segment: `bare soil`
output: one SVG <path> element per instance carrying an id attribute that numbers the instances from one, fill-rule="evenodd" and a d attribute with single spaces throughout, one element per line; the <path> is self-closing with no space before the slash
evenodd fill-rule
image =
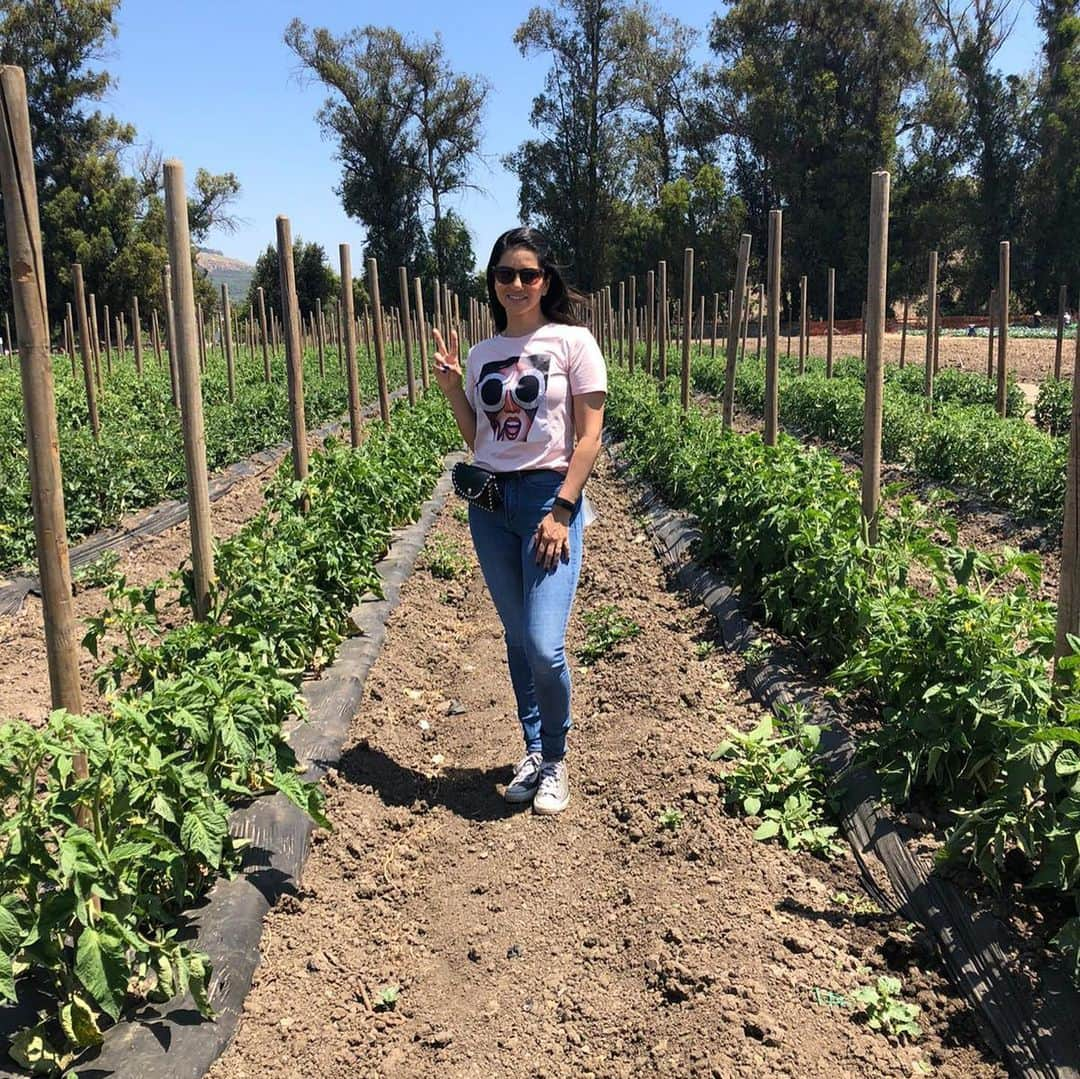
<path id="1" fill-rule="evenodd" d="M 506 806 L 499 793 L 522 749 L 505 667 L 502 631 L 473 559 L 469 537 L 453 502 L 443 510 L 435 530 L 466 559 L 462 577 L 445 581 L 420 568 L 406 583 L 339 768 L 327 779 L 333 833 L 318 833 L 300 890 L 267 916 L 260 965 L 234 1042 L 210 1073 L 212 1079 L 283 1077 L 611 1077 L 910 1076 L 988 1077 L 1006 1074 L 982 1046 L 974 1016 L 939 974 L 927 939 L 896 920 L 837 896 L 861 897 L 851 857 L 828 863 L 753 841 L 753 825 L 726 813 L 708 754 L 729 727 L 750 728 L 761 715 L 743 687 L 741 661 L 710 645 L 713 631 L 703 610 L 670 591 L 624 488 L 603 467 L 589 488 L 600 517 L 586 535 L 586 562 L 567 644 L 573 658 L 583 643 L 582 612 L 613 602 L 643 630 L 587 670 L 574 659 L 576 728 L 571 741 L 572 802 L 561 818 L 546 819 Z M 855 1022 L 849 993 L 891 968 L 903 977 L 907 998 L 920 1005 L 926 1034 L 917 1045 L 899 1044 Z M 664 810 L 678 810 L 675 827 L 660 824 Z"/>

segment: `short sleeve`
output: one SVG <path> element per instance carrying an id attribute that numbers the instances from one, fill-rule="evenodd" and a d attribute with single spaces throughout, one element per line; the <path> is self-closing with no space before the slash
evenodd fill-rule
<path id="1" fill-rule="evenodd" d="M 578 395 L 594 392 L 607 392 L 607 376 L 605 360 L 597 342 L 591 332 L 586 328 L 580 328 L 570 343 L 569 381 L 571 394 Z"/>
<path id="2" fill-rule="evenodd" d="M 471 408 L 475 411 L 476 407 L 475 400 L 475 380 L 472 376 L 475 368 L 474 356 L 475 346 L 470 348 L 466 361 L 465 370 L 463 374 L 464 391 L 466 399 Z"/>

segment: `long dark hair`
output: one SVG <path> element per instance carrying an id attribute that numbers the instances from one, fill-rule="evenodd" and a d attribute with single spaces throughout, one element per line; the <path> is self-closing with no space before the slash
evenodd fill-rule
<path id="1" fill-rule="evenodd" d="M 501 333 L 507 326 L 507 313 L 497 297 L 494 285 L 494 269 L 506 251 L 513 248 L 522 247 L 534 252 L 548 282 L 548 290 L 541 300 L 541 310 L 550 322 L 566 325 L 577 326 L 582 324 L 573 311 L 573 305 L 583 303 L 584 297 L 565 283 L 549 243 L 541 233 L 530 227 L 518 227 L 505 232 L 496 240 L 487 264 L 486 276 L 490 307 L 496 329 Z"/>

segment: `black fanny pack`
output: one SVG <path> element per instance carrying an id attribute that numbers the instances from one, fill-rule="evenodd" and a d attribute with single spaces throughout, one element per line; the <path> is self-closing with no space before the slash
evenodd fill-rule
<path id="1" fill-rule="evenodd" d="M 459 462 L 452 469 L 452 480 L 455 491 L 459 496 L 485 510 L 494 511 L 502 505 L 502 495 L 496 473 L 471 463 Z"/>

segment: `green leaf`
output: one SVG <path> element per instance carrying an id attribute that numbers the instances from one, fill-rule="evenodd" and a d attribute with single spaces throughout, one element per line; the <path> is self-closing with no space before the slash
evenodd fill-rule
<path id="1" fill-rule="evenodd" d="M 99 933 L 94 927 L 88 927 L 83 930 L 79 937 L 76 956 L 75 974 L 92 999 L 114 1020 L 118 1020 L 122 1004 L 126 995 L 129 976 L 129 971 L 123 942 L 116 938 Z"/>
<path id="2" fill-rule="evenodd" d="M 762 803 L 759 797 L 750 795 L 743 799 L 743 810 L 747 816 L 756 816 L 760 812 Z"/>
<path id="3" fill-rule="evenodd" d="M 76 995 L 60 1009 L 60 1019 L 61 1025 L 70 1042 L 79 1047 L 87 1047 L 101 1044 L 103 1040 L 101 1032 L 97 1024 L 94 1009 L 80 996 Z"/>
<path id="4" fill-rule="evenodd" d="M 187 849 L 199 855 L 213 868 L 218 868 L 221 862 L 224 842 L 228 832 L 226 817 L 206 802 L 197 804 L 185 814 L 181 828 L 181 841 Z"/>
<path id="5" fill-rule="evenodd" d="M 20 1031 L 11 1041 L 7 1051 L 18 1065 L 35 1075 L 58 1075 L 74 1060 L 75 1053 L 58 1051 L 45 1036 L 45 1023 Z"/>
<path id="6" fill-rule="evenodd" d="M 24 935 L 23 931 L 15 915 L 6 907 L 0 904 L 0 944 L 9 949 L 14 949 L 22 942 Z"/>
<path id="7" fill-rule="evenodd" d="M 771 819 L 763 822 L 754 832 L 753 837 L 755 840 L 764 841 L 773 838 L 779 834 L 781 825 L 779 820 Z"/>
<path id="8" fill-rule="evenodd" d="M 14 978 L 14 970 L 12 957 L 5 951 L 0 950 L 0 997 L 12 1002 L 16 1001 L 16 994 Z"/>

